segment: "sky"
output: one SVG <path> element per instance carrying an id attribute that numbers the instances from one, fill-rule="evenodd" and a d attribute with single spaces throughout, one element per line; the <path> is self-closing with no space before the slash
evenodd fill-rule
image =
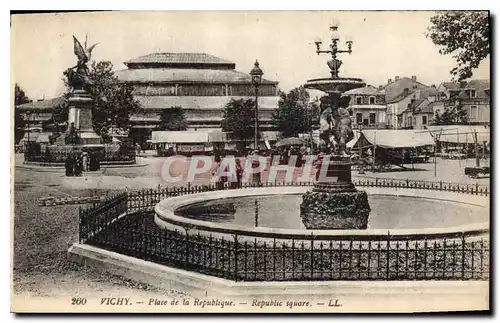
<path id="1" fill-rule="evenodd" d="M 344 63 L 340 70 L 340 77 L 358 77 L 375 86 L 386 84 L 388 79 L 415 75 L 419 81 L 427 85 L 438 84 L 451 78 L 449 72 L 455 65 L 454 57 L 440 55 L 437 47 L 425 35 L 433 12 L 318 11 L 276 11 L 188 12 L 184 11 L 168 12 L 128 12 L 39 14 L 13 16 L 11 23 L 11 80 L 23 88 L 27 96 L 34 100 L 59 96 L 64 92 L 63 71 L 75 65 L 72 34 L 83 43 L 87 33 L 89 44 L 99 43 L 92 53 L 92 60 L 110 60 L 117 71 L 125 68 L 124 61 L 154 52 L 204 52 L 235 62 L 237 71 L 250 72 L 255 60 L 259 60 L 265 78 L 279 82 L 279 87 L 286 91 L 303 84 L 309 79 L 330 76 L 326 62 L 329 58 L 327 54 L 317 55 L 314 40 L 317 36 L 323 39 L 323 50 L 329 43 L 329 25 L 333 18 L 339 21 L 340 43 L 343 47 L 347 36 L 354 41 L 352 55 L 342 54 L 340 58 Z M 474 73 L 473 78 L 490 78 L 488 57 Z"/>

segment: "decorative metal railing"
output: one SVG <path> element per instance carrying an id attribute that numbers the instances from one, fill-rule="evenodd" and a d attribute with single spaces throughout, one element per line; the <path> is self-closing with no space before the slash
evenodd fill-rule
<path id="1" fill-rule="evenodd" d="M 489 280 L 490 243 L 488 230 L 481 230 L 443 234 L 418 234 L 402 236 L 380 235 L 346 235 L 316 236 L 295 234 L 288 237 L 270 238 L 268 234 L 249 232 L 232 234 L 230 240 L 207 231 L 203 234 L 190 232 L 189 226 L 180 231 L 161 230 L 154 222 L 154 205 L 163 199 L 168 197 L 227 188 L 215 185 L 191 186 L 132 191 L 113 196 L 87 209 L 79 209 L 79 243 L 85 243 L 145 260 L 234 280 L 255 281 L 338 280 Z M 468 194 L 489 195 L 489 188 L 482 186 L 435 182 L 375 179 L 356 182 L 357 186 L 374 186 L 431 189 Z M 301 185 L 313 185 L 309 183 L 264 183 L 258 186 Z M 256 187 L 251 184 L 245 184 L 240 187 Z"/>

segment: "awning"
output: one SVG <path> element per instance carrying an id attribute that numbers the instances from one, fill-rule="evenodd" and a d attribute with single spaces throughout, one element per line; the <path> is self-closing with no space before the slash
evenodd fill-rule
<path id="1" fill-rule="evenodd" d="M 137 129 L 153 129 L 159 127 L 156 125 L 132 125 L 132 127 L 130 128 Z"/>
<path id="2" fill-rule="evenodd" d="M 370 144 L 378 147 L 387 148 L 405 148 L 418 147 L 430 145 L 435 145 L 435 141 L 429 132 L 423 132 L 420 130 L 362 130 L 362 137 Z"/>
<path id="3" fill-rule="evenodd" d="M 36 142 L 41 143 L 49 143 L 50 141 L 50 136 L 53 134 L 49 133 L 40 133 L 36 140 Z"/>
<path id="4" fill-rule="evenodd" d="M 359 130 L 353 130 L 354 134 L 354 138 L 346 144 L 347 148 L 354 148 L 357 143 L 360 137 L 360 133 Z"/>
<path id="5" fill-rule="evenodd" d="M 216 130 L 212 130 L 208 132 L 208 138 L 209 142 L 222 142 L 241 141 L 233 137 L 231 132 L 224 132 L 220 129 Z M 277 141 L 279 135 L 279 131 L 260 131 L 260 141 L 266 141 L 271 142 Z M 254 141 L 253 137 L 246 140 L 246 141 L 250 142 Z"/>
<path id="6" fill-rule="evenodd" d="M 209 143 L 209 133 L 202 131 L 152 131 L 152 143 Z"/>
<path id="7" fill-rule="evenodd" d="M 20 143 L 27 142 L 28 142 L 28 137 L 30 142 L 36 142 L 37 140 L 37 139 L 41 133 L 37 132 L 32 132 L 30 133 L 26 132 L 23 137 L 20 141 Z"/>
<path id="8" fill-rule="evenodd" d="M 213 130 L 208 133 L 208 138 L 209 142 L 224 142 L 228 141 L 228 133 L 226 132 L 224 132 L 220 129 L 216 130 Z"/>
<path id="9" fill-rule="evenodd" d="M 270 141 L 277 141 L 280 134 L 278 131 L 261 131 L 261 140 Z"/>
<path id="10" fill-rule="evenodd" d="M 458 143 L 462 144 L 473 143 L 475 142 L 474 133 L 475 131 L 477 134 L 477 139 L 478 143 L 490 142 L 490 128 L 482 126 L 462 125 L 449 125 L 445 126 L 429 126 L 427 130 L 437 140 L 441 142 Z"/>

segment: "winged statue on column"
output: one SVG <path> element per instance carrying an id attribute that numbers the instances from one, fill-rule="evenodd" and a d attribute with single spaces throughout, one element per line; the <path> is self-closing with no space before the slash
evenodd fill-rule
<path id="1" fill-rule="evenodd" d="M 75 89 L 83 89 L 92 84 L 92 81 L 88 78 L 89 72 L 88 63 L 90 62 L 92 51 L 96 47 L 98 43 L 94 44 L 87 48 L 87 37 L 86 35 L 84 46 L 81 45 L 81 44 L 75 36 L 73 36 L 74 44 L 74 53 L 77 57 L 77 64 L 72 67 L 67 69 L 64 73 L 68 80 L 68 84 Z"/>

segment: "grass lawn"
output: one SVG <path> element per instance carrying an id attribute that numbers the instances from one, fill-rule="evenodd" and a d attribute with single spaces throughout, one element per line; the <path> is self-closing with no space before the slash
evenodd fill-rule
<path id="1" fill-rule="evenodd" d="M 35 172 L 24 170 L 16 170 L 15 175 L 14 200 L 13 247 L 13 292 L 18 295 L 29 296 L 89 296 L 96 295 L 100 296 L 115 295 L 125 296 L 130 294 L 147 297 L 151 297 L 155 295 L 170 296 L 179 296 L 178 292 L 160 290 L 151 286 L 138 283 L 104 273 L 87 266 L 76 264 L 69 260 L 67 250 L 78 238 L 78 206 L 38 207 L 38 198 L 49 196 L 60 197 L 69 196 L 84 196 L 111 193 L 110 191 L 88 190 L 70 190 L 60 187 L 58 183 L 59 174 L 44 172 Z"/>

